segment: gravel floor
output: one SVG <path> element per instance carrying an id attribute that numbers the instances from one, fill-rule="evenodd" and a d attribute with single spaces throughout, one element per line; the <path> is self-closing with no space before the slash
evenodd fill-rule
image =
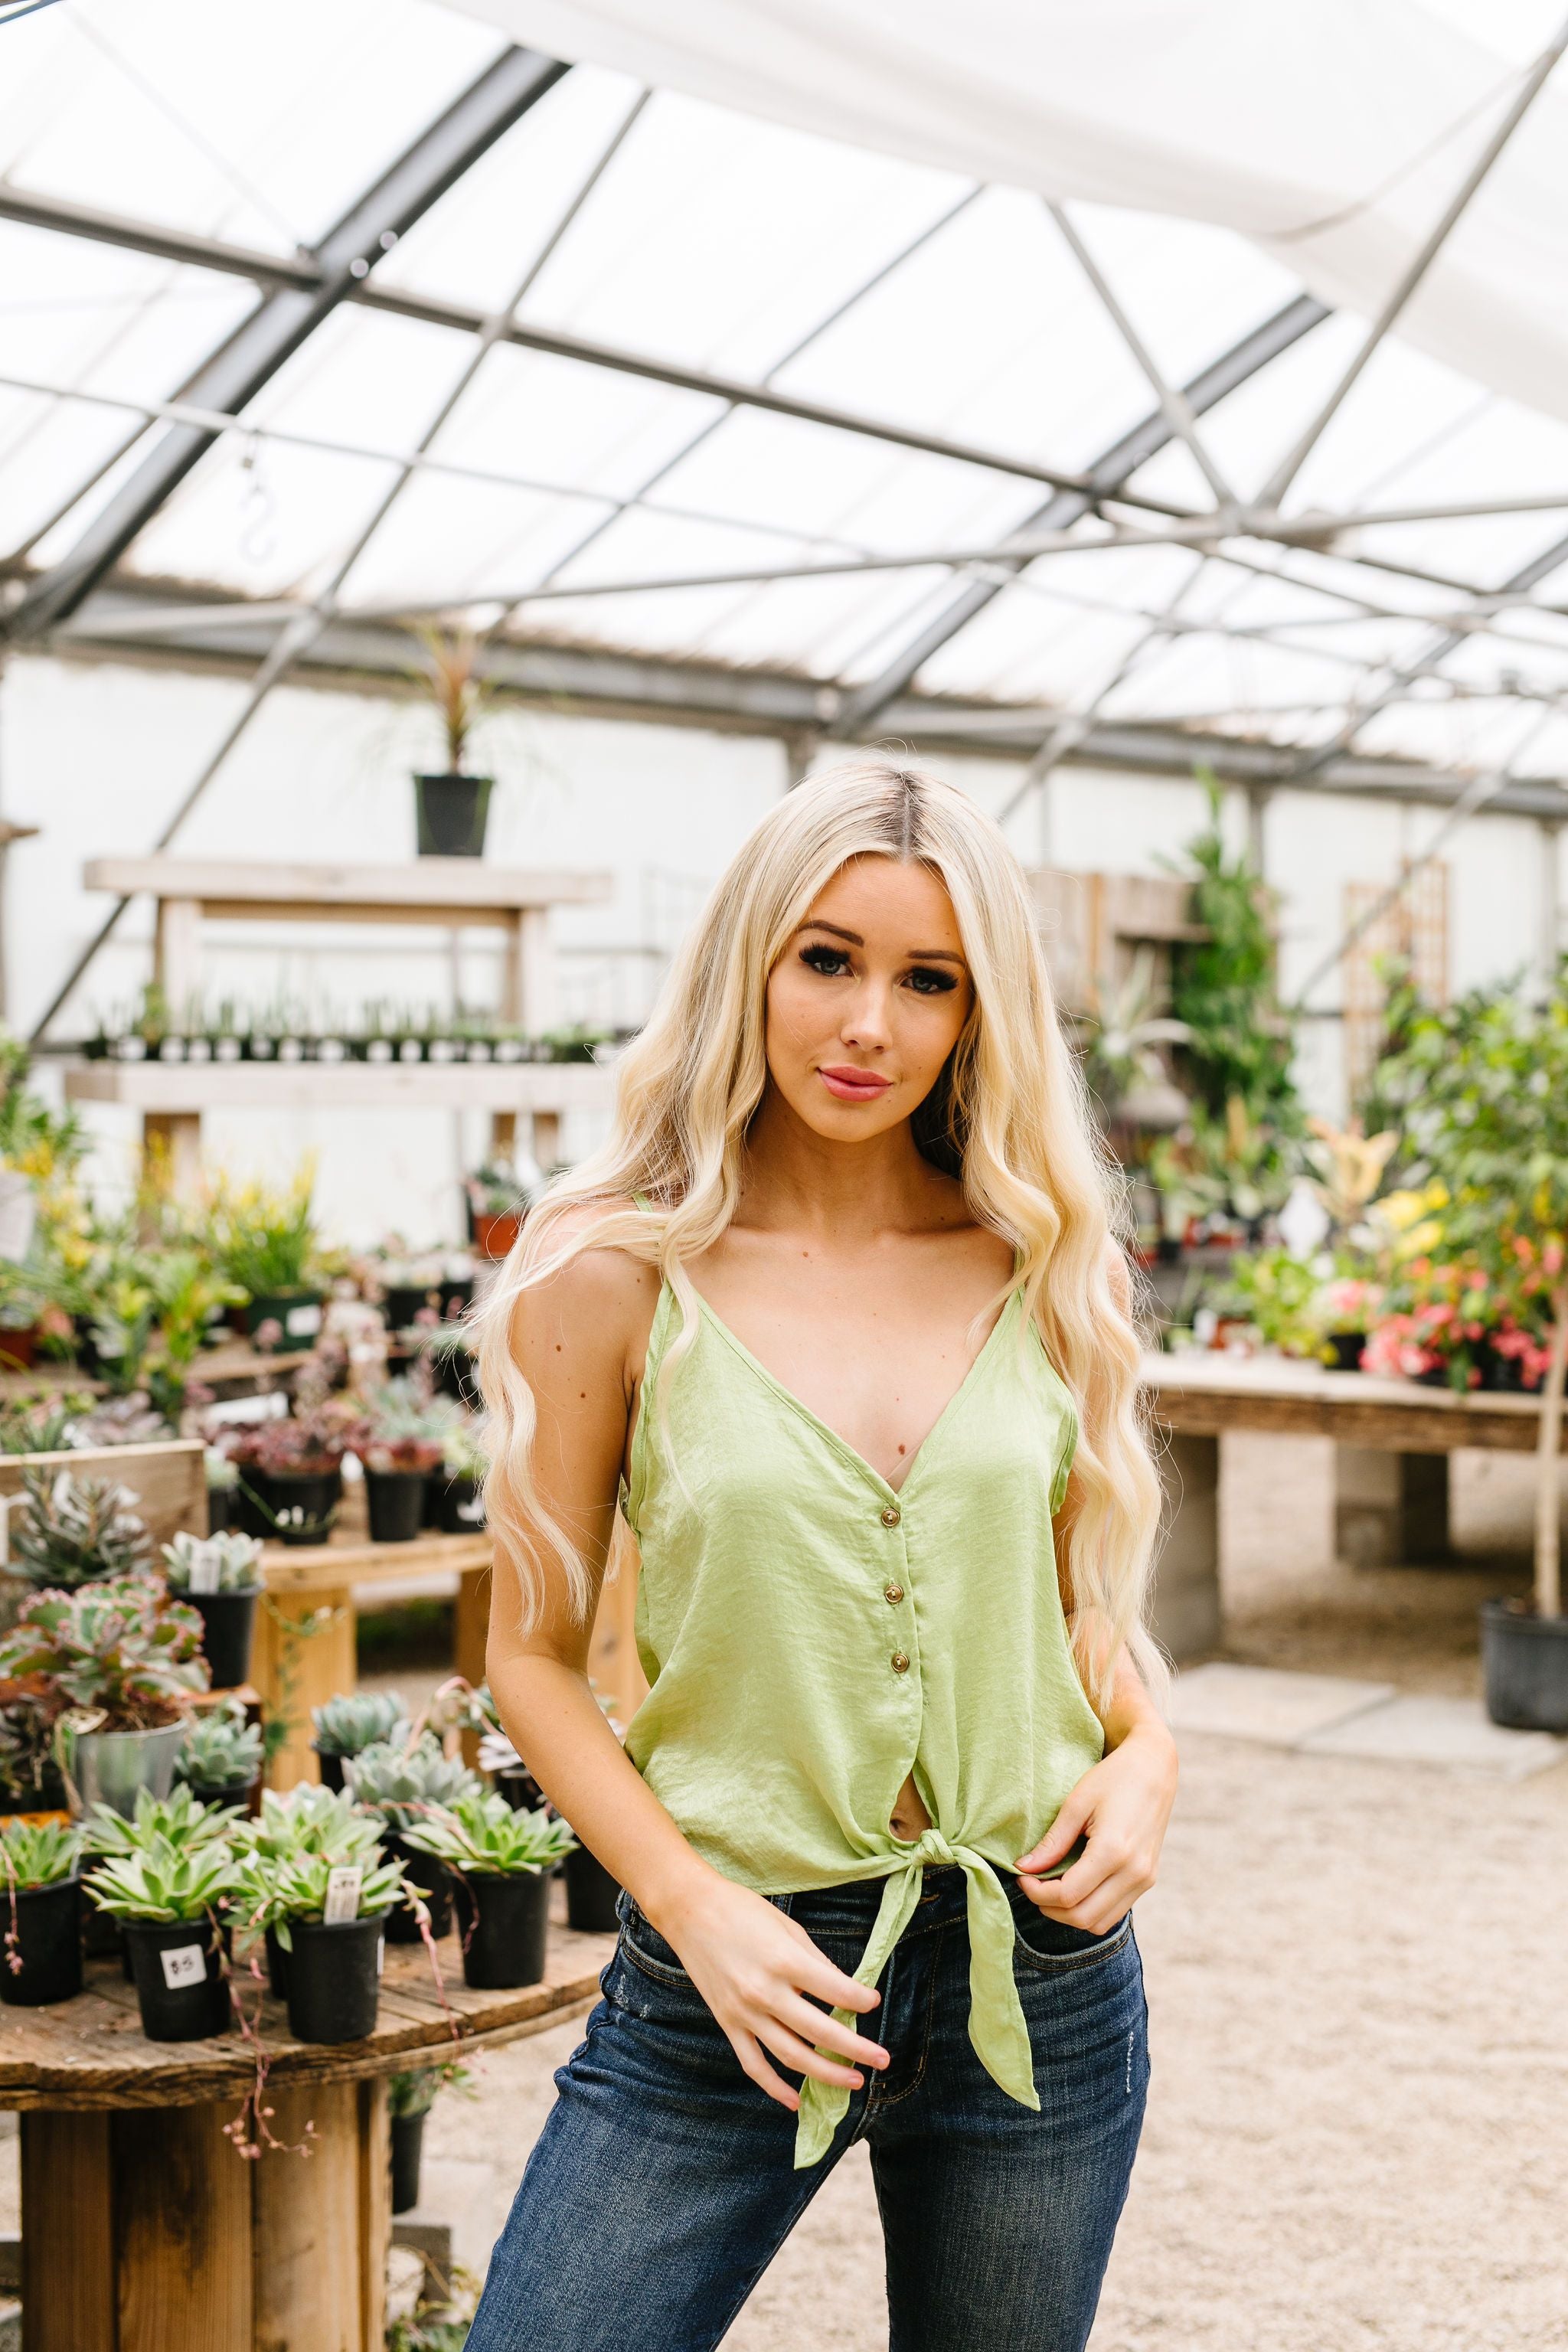
<path id="1" fill-rule="evenodd" d="M 1096 2352 L 1568 2352 L 1562 2238 L 1568 2197 L 1568 2058 L 1561 2028 L 1568 1973 L 1568 1766 L 1512 1784 L 1413 1767 L 1289 1754 L 1194 1735 L 1184 1743 L 1184 1784 L 1161 1884 L 1138 1912 L 1150 1995 L 1154 2074 L 1147 2126 L 1094 2337 Z M 1527 1583 L 1530 1464 L 1500 1456 L 1458 1457 L 1454 1517 L 1464 1565 L 1438 1570 L 1347 1571 L 1331 1561 L 1328 1446 L 1245 1438 L 1228 1444 L 1223 1492 L 1228 1657 L 1389 1680 L 1410 1691 L 1476 1692 L 1476 1602 Z M 833 2177 L 726 2340 L 738 2352 L 886 2352 L 881 2246 L 868 2163 L 858 2151 Z M 428 2127 L 424 2210 L 453 2221 L 458 2257 L 479 2271 L 552 2096 L 551 2074 L 580 2038 L 574 2021 L 485 2059 L 476 2100 L 440 2100 Z M 0 2140 L 0 2228 L 14 2210 L 13 2146 Z"/>

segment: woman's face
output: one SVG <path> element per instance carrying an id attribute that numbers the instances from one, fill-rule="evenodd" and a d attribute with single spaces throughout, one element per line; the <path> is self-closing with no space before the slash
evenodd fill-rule
<path id="1" fill-rule="evenodd" d="M 907 1120 L 931 1089 L 967 1019 L 973 995 L 952 905 L 942 879 L 926 866 L 870 854 L 847 862 L 821 891 L 769 976 L 766 993 L 766 1055 L 770 1076 L 779 1093 L 814 1132 L 835 1140 L 861 1141 Z"/>

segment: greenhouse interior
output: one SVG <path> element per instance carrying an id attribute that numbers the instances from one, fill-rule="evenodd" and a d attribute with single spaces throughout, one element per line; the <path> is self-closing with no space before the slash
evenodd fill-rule
<path id="1" fill-rule="evenodd" d="M 0 0 L 0 2352 L 1550 2352 L 1563 2338 L 1568 2146 L 1556 2022 L 1568 1929 L 1568 25 L 1560 0 L 286 0 L 216 20 L 194 0 Z M 1079 1447 L 1058 1583 L 1129 1504 L 1106 1449 L 1145 1466 L 1150 1666 L 1118 1654 L 1181 1772 L 1138 1913 L 1148 2111 L 1083 2303 L 1069 2314 L 1046 2242 L 1075 2227 L 1068 2076 L 1008 2101 L 981 2019 L 981 1876 L 1069 1937 L 906 1751 L 919 1808 L 811 1888 L 961 1883 L 974 1940 L 973 2079 L 955 2097 L 1060 2128 L 993 2172 L 898 2170 L 895 2090 L 773 2200 L 698 2105 L 726 2214 L 679 2204 L 674 2090 L 574 2189 L 561 2168 L 595 2051 L 675 1984 L 774 2124 L 651 1864 L 602 1859 L 498 1626 L 530 1503 L 509 1456 L 532 1359 L 479 1361 L 577 1171 L 613 1163 L 674 1043 L 716 1067 L 731 1041 L 679 1032 L 690 949 L 860 779 L 944 808 L 1019 879 L 1038 992 L 1008 1011 L 1029 1071 L 1060 1066 L 1103 1181 L 1120 1414 L 1053 1370 Z M 617 1469 L 604 1579 L 566 1661 L 590 1722 L 575 1735 L 653 1811 L 685 1655 Z M 899 1696 L 939 1708 L 928 1481 L 901 1517 L 868 1440 L 738 1349 L 885 1497 Z M 796 1116 L 769 1029 L 726 1168 Z M 941 1180 L 1031 1266 L 973 1141 Z M 768 1746 L 816 1735 L 746 1693 L 760 1790 L 793 1786 Z M 1036 2199 L 1036 2244 L 997 2254 L 998 2212 Z M 958 1609 L 987 1657 L 1046 1643 Z M 1004 1735 L 981 1707 L 959 1782 Z"/>

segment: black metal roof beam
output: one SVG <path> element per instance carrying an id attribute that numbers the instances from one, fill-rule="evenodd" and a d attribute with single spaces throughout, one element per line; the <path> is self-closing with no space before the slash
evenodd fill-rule
<path id="1" fill-rule="evenodd" d="M 181 391 L 193 404 L 232 415 L 245 407 L 331 312 L 366 279 L 377 261 L 570 68 L 534 51 L 514 47 L 504 51 L 406 150 L 352 206 L 308 257 L 314 282 L 278 284 Z M 10 616 L 5 634 L 14 644 L 37 638 L 75 611 L 110 571 L 217 436 L 195 424 L 170 426 L 57 566 L 37 583 Z"/>
<path id="2" fill-rule="evenodd" d="M 1005 582 L 980 581 L 965 588 L 871 680 L 847 698 L 829 734 L 841 740 L 866 734 L 927 662 L 1005 591 Z M 1190 413 L 1201 416 L 1329 316 L 1328 308 L 1312 297 L 1302 294 L 1263 322 L 1180 389 Z M 1171 441 L 1174 431 L 1163 409 L 1158 407 L 1107 449 L 1089 469 L 1089 489 L 1059 492 L 1017 526 L 1019 533 L 1070 528 L 1100 499 L 1117 497 L 1131 476 Z M 1014 572 L 1023 572 L 1029 558 L 1011 562 Z"/>

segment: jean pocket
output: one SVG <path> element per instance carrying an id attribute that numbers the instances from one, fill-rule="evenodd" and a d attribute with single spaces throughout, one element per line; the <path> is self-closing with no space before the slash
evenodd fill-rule
<path id="1" fill-rule="evenodd" d="M 658 1982 L 696 1992 L 692 1981 L 673 1947 L 655 1929 L 633 1899 L 623 1893 L 619 1908 L 621 1921 L 620 1949 L 626 1961 Z"/>
<path id="2" fill-rule="evenodd" d="M 1132 1939 L 1131 1912 L 1103 1936 L 1097 1936 L 1058 1920 L 1022 1898 L 1015 1906 L 1015 1958 L 1019 1964 L 1043 1973 L 1059 1974 L 1095 1966 L 1124 1949 Z"/>

